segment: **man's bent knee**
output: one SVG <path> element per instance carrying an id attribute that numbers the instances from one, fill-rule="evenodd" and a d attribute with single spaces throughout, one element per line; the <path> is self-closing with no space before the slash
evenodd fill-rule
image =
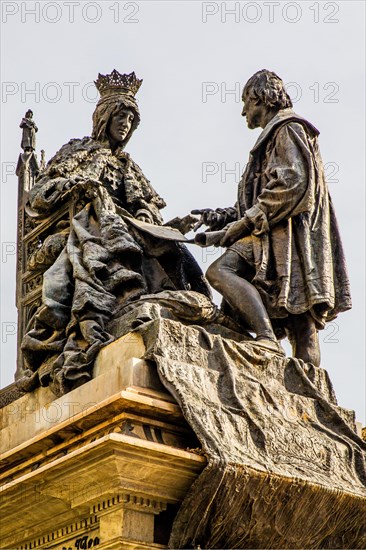
<path id="1" fill-rule="evenodd" d="M 220 266 L 219 268 L 221 258 L 210 265 L 206 272 L 206 277 L 210 285 L 216 290 L 217 290 L 220 285 Z"/>
<path id="2" fill-rule="evenodd" d="M 216 290 L 220 292 L 220 288 L 222 288 L 222 283 L 224 282 L 225 278 L 233 274 L 237 275 L 239 270 L 240 270 L 242 261 L 239 255 L 231 251 L 227 251 L 218 259 L 210 265 L 206 273 L 206 277 L 212 287 Z"/>

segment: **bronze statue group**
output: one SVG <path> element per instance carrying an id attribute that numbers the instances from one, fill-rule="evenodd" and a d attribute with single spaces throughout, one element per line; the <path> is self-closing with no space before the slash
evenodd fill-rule
<path id="1" fill-rule="evenodd" d="M 70 224 L 56 225 L 42 244 L 38 255 L 48 259 L 48 267 L 43 276 L 42 303 L 33 317 L 22 343 L 24 362 L 23 371 L 18 374 L 18 385 L 29 391 L 40 385 L 50 385 L 55 393 L 60 395 L 91 379 L 94 359 L 100 348 L 112 340 L 107 328 L 109 322 L 120 315 L 124 307 L 140 300 L 143 295 L 176 290 L 204 294 L 209 300 L 211 295 L 207 282 L 223 296 L 222 311 L 240 327 L 254 335 L 253 344 L 275 354 L 285 354 L 279 341 L 287 336 L 291 342 L 294 356 L 317 367 L 320 363 L 318 332 L 341 312 L 351 308 L 349 284 L 338 226 L 325 180 L 318 144 L 318 130 L 309 122 L 292 111 L 292 103 L 280 78 L 272 72 L 263 69 L 252 76 L 243 88 L 243 114 L 250 129 L 259 127 L 263 130 L 249 154 L 249 162 L 239 183 L 236 205 L 225 208 L 194 210 L 188 224 L 175 220 L 177 228 L 184 234 L 195 226 L 207 225 L 204 236 L 217 235 L 216 244 L 225 247 L 223 255 L 210 266 L 205 277 L 182 239 L 170 240 L 138 227 L 148 224 L 161 227 L 164 223 L 160 211 L 166 205 L 125 149 L 141 119 L 135 95 L 142 82 L 133 74 L 121 74 L 114 70 L 110 75 L 99 75 L 96 85 L 101 96 L 94 113 L 92 137 L 72 140 L 61 148 L 49 162 L 30 191 L 26 210 L 35 223 L 50 218 L 67 204 L 71 205 Z M 29 115 L 26 140 L 32 141 L 33 122 Z M 201 244 L 204 240 L 199 232 L 194 241 Z"/>

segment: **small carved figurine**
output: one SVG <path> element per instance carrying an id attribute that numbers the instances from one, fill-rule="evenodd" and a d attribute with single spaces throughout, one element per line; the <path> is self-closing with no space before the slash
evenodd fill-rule
<path id="1" fill-rule="evenodd" d="M 34 151 L 36 146 L 36 139 L 35 135 L 38 129 L 33 119 L 33 113 L 30 109 L 25 114 L 25 116 L 20 123 L 20 127 L 23 131 L 22 136 L 21 147 L 25 152 L 30 151 Z"/>

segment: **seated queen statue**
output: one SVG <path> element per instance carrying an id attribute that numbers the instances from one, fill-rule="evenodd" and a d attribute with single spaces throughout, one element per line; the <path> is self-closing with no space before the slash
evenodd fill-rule
<path id="1" fill-rule="evenodd" d="M 124 149 L 141 120 L 135 96 L 142 82 L 133 74 L 121 74 L 115 70 L 110 75 L 100 75 L 95 84 L 101 96 L 94 113 L 92 137 L 73 139 L 61 148 L 49 162 L 30 192 L 26 209 L 27 215 L 38 221 L 48 218 L 67 205 L 71 204 L 70 222 L 58 223 L 56 232 L 49 235 L 28 262 L 50 266 L 43 275 L 42 302 L 30 322 L 22 342 L 23 368 L 16 385 L 25 391 L 31 391 L 39 385 L 50 386 L 55 395 L 61 395 L 91 379 L 94 360 L 100 348 L 114 339 L 108 332 L 106 324 L 127 305 L 137 300 L 143 295 L 169 290 L 193 290 L 209 297 L 210 292 L 200 269 L 184 244 L 175 240 L 168 240 L 141 230 L 141 227 L 163 226 L 163 220 L 160 211 L 165 205 L 164 200 L 157 194 L 139 167 Z"/>

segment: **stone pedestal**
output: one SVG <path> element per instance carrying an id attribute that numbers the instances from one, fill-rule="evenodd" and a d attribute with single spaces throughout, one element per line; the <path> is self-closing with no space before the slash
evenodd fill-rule
<path id="1" fill-rule="evenodd" d="M 0 482 L 1 486 L 1 549 L 31 550 L 40 548 L 67 550 L 99 547 L 110 550 L 167 548 L 168 543 L 174 548 L 308 548 L 365 548 L 366 478 L 365 462 L 366 446 L 357 434 L 352 412 L 339 408 L 327 373 L 310 365 L 270 353 L 252 343 L 222 336 L 222 328 L 184 324 L 161 316 L 103 348 L 96 359 L 93 380 L 58 399 L 45 387 L 10 402 L 2 409 Z"/>
<path id="2" fill-rule="evenodd" d="M 129 334 L 100 351 L 95 367 L 95 379 L 58 399 L 46 388 L 41 388 L 20 398 L 2 409 L 1 440 L 2 450 L 0 475 L 1 489 L 1 548 L 25 550 L 38 548 L 67 549 L 99 548 L 112 550 L 166 548 L 175 511 L 194 480 L 206 464 L 206 460 L 197 449 L 198 443 L 182 416 L 179 408 L 161 385 L 154 366 L 141 359 L 145 350 L 141 336 Z"/>

